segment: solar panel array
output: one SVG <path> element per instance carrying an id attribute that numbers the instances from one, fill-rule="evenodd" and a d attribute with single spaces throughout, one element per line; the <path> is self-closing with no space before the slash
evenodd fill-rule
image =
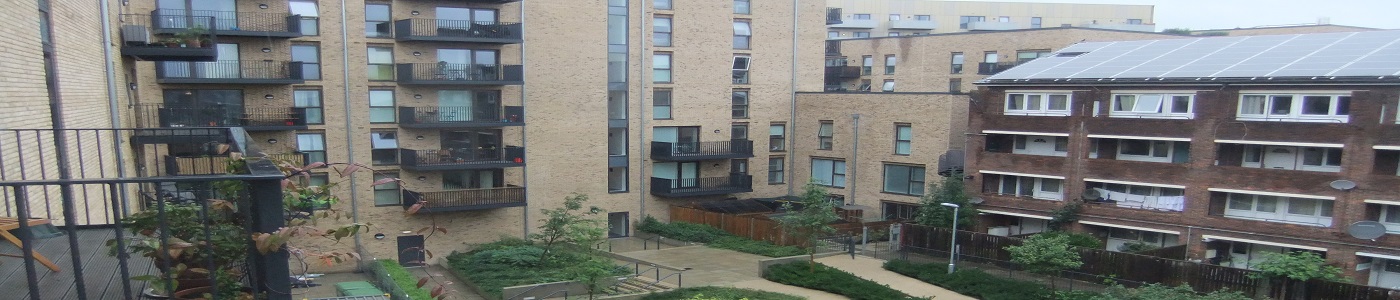
<path id="1" fill-rule="evenodd" d="M 1050 56 L 1037 59 L 989 77 L 981 82 L 1021 80 L 1086 79 L 1140 80 L 1155 79 L 1270 78 L 1319 77 L 1400 76 L 1400 30 L 1387 31 L 1253 36 L 1080 43 L 1063 49 Z"/>

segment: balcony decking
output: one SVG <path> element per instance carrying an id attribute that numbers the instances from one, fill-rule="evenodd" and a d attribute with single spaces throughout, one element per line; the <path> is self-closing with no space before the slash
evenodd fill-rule
<path id="1" fill-rule="evenodd" d="M 79 251 L 76 255 L 72 252 L 66 235 L 55 237 L 35 240 L 33 244 L 35 251 L 49 258 L 62 269 L 58 272 L 53 272 L 35 262 L 39 285 L 38 296 L 43 299 L 72 299 L 81 300 L 76 291 L 79 285 L 83 286 L 89 299 L 125 299 L 129 296 L 133 299 L 144 299 L 141 295 L 147 284 L 140 281 L 123 282 L 121 263 L 118 258 L 107 254 L 106 241 L 115 237 L 114 229 L 77 229 Z M 29 289 L 23 258 L 0 257 L 0 289 L 10 294 L 4 299 L 30 299 L 35 291 Z M 134 255 L 127 259 L 125 265 L 131 277 L 146 275 L 156 272 L 153 264 L 150 259 L 138 255 Z M 22 251 L 11 243 L 0 243 L 0 253 L 21 255 Z M 83 277 L 81 281 L 75 280 L 73 266 L 74 258 L 79 259 L 82 267 Z"/>

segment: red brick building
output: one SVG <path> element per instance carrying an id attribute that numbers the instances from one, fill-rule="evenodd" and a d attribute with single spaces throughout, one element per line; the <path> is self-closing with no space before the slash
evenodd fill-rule
<path id="1" fill-rule="evenodd" d="M 1137 243 L 1160 247 L 1186 245 L 1189 259 L 1244 268 L 1257 264 L 1266 252 L 1316 251 L 1348 272 L 1356 282 L 1388 287 L 1400 284 L 1400 122 L 1400 31 L 1081 43 L 983 80 L 970 108 L 966 173 L 969 191 L 983 200 L 980 231 L 1014 235 L 1043 231 L 1054 210 L 1073 200 L 1085 202 L 1073 229 L 1107 238 L 1109 251 Z M 1375 239 L 1356 239 L 1347 231 L 1357 221 L 1379 221 L 1389 232 Z"/>

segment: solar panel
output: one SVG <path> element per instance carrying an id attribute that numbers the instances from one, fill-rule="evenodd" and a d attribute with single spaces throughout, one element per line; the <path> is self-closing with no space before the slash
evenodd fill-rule
<path id="1" fill-rule="evenodd" d="M 1062 49 L 1054 55 L 1037 59 L 989 77 L 981 82 L 1020 80 L 1092 79 L 1175 79 L 1313 77 L 1333 77 L 1400 76 L 1400 30 L 1383 31 L 1203 38 L 1080 43 Z"/>

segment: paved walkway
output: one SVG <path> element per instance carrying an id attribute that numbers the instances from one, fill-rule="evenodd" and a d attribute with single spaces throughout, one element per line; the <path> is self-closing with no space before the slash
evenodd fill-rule
<path id="1" fill-rule="evenodd" d="M 909 277 L 883 269 L 882 265 L 886 261 L 857 255 L 854 260 L 848 255 L 838 255 L 819 259 L 818 262 L 853 274 L 859 277 L 887 285 L 895 289 L 916 297 L 933 297 L 939 300 L 976 300 L 974 298 L 952 292 L 943 288 Z"/>
<path id="2" fill-rule="evenodd" d="M 751 289 L 788 294 L 804 297 L 810 300 L 848 300 L 849 298 L 839 295 L 821 291 L 777 283 L 763 279 L 758 279 L 734 283 L 732 287 Z"/>

